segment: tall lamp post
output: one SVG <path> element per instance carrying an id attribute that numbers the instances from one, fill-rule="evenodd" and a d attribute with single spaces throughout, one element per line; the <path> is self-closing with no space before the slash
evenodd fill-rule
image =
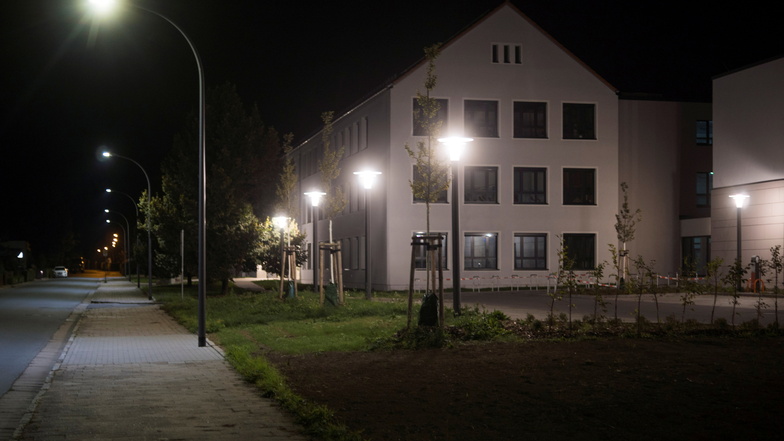
<path id="1" fill-rule="evenodd" d="M 115 192 L 125 196 L 131 201 L 134 207 L 137 223 L 139 218 L 138 207 L 136 200 L 128 194 L 123 192 Z M 138 259 L 134 259 L 136 263 L 137 283 L 137 288 L 140 288 L 140 281 L 139 266 Z M 138 231 L 137 227 L 135 237 L 135 241 L 138 247 L 139 242 Z M 107 188 L 104 190 L 108 193 L 114 193 L 111 188 Z"/>
<path id="2" fill-rule="evenodd" d="M 155 11 L 136 5 L 131 6 L 157 16 L 170 24 L 183 36 L 190 48 L 195 58 L 198 73 L 199 105 L 198 149 L 199 153 L 198 206 L 198 317 L 198 347 L 206 347 L 206 217 L 206 172 L 205 111 L 205 91 L 204 72 L 202 62 L 197 50 L 188 36 L 180 27 L 167 17 Z M 101 13 L 107 13 L 116 2 L 112 0 L 89 0 L 95 9 Z"/>
<path id="3" fill-rule="evenodd" d="M 127 218 L 122 213 L 114 211 L 110 211 L 108 208 L 103 211 L 108 214 L 111 213 L 120 215 L 125 221 L 127 229 L 128 230 L 124 229 L 124 235 L 125 233 L 124 242 L 126 251 L 126 260 L 125 265 L 126 271 L 126 275 L 128 275 L 130 282 L 130 269 L 128 260 L 129 252 L 129 248 L 128 239 L 130 232 L 130 225 Z M 109 221 L 107 218 L 107 224 Z"/>
<path id="4" fill-rule="evenodd" d="M 313 255 L 311 259 L 311 263 L 313 266 L 313 287 L 314 292 L 317 292 L 319 288 L 319 266 L 320 252 L 318 238 L 318 208 L 321 198 L 327 193 L 316 190 L 303 193 L 310 198 L 311 204 L 311 215 L 313 235 L 312 243 L 313 241 L 312 249 Z"/>
<path id="5" fill-rule="evenodd" d="M 742 264 L 742 246 L 741 223 L 741 212 L 746 200 L 750 197 L 746 194 L 734 194 L 729 196 L 729 197 L 733 199 L 735 203 L 737 211 L 737 234 L 737 257 L 736 257 L 738 264 Z M 736 288 L 739 292 L 742 288 L 741 283 L 738 279 Z"/>
<path id="6" fill-rule="evenodd" d="M 152 252 L 151 229 L 150 217 L 151 209 L 151 185 L 149 177 L 145 169 L 136 161 L 130 158 L 106 151 L 101 154 L 107 158 L 116 157 L 127 160 L 133 163 L 141 169 L 147 182 L 147 199 L 148 203 L 146 217 L 147 240 L 148 256 L 148 299 L 153 300 L 152 291 Z"/>
<path id="7" fill-rule="evenodd" d="M 452 255 L 453 269 L 452 273 L 453 285 L 453 306 L 454 314 L 461 315 L 461 278 L 460 245 L 459 210 L 459 173 L 458 164 L 462 153 L 467 143 L 473 141 L 473 138 L 457 137 L 448 137 L 437 140 L 447 147 L 449 153 L 451 164 L 452 218 Z"/>
<path id="8" fill-rule="evenodd" d="M 353 173 L 358 176 L 360 183 L 365 190 L 365 292 L 366 290 L 365 296 L 369 301 L 372 297 L 371 262 L 371 254 L 370 225 L 370 192 L 377 176 L 381 174 L 381 172 L 375 171 L 361 171 Z"/>

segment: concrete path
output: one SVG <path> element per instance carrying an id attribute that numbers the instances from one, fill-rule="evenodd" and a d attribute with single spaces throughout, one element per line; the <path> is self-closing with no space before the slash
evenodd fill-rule
<path id="1" fill-rule="evenodd" d="M 130 282 L 116 277 L 101 285 L 89 299 L 91 303 L 79 316 L 71 337 L 42 388 L 11 439 L 26 440 L 263 440 L 283 441 L 306 440 L 293 419 L 241 378 L 226 362 L 220 349 L 214 346 L 198 347 L 198 339 L 175 322 Z"/>

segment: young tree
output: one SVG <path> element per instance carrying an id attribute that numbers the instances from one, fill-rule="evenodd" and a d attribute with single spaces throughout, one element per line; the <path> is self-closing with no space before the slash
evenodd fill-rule
<path id="1" fill-rule="evenodd" d="M 442 124 L 438 117 L 440 106 L 437 99 L 433 98 L 431 94 L 437 83 L 437 76 L 435 72 L 435 62 L 440 52 L 440 44 L 435 44 L 424 49 L 428 64 L 424 86 L 426 93 L 417 92 L 417 99 L 418 109 L 414 116 L 415 122 L 426 136 L 417 142 L 414 149 L 406 143 L 404 147 L 409 155 L 415 162 L 414 166 L 416 178 L 409 181 L 413 196 L 418 200 L 424 201 L 426 208 L 426 232 L 430 234 L 430 205 L 438 201 L 440 195 L 449 188 L 450 183 L 449 164 L 444 160 L 444 154 L 438 154 L 437 147 Z"/>
<path id="2" fill-rule="evenodd" d="M 285 268 L 281 262 L 282 254 L 280 249 L 281 237 L 281 229 L 276 227 L 268 216 L 265 221 L 260 225 L 259 232 L 260 235 L 259 246 L 257 250 L 257 260 L 268 273 L 280 275 Z M 306 234 L 300 231 L 297 222 L 291 219 L 285 232 L 284 243 L 296 249 L 296 265 L 300 266 L 307 262 L 309 256 L 303 250 Z"/>
<path id="3" fill-rule="evenodd" d="M 778 291 L 779 275 L 784 268 L 784 260 L 781 253 L 781 245 L 777 245 L 770 248 L 771 258 L 768 263 L 769 267 L 774 273 L 774 297 L 775 327 L 779 328 L 778 311 Z"/>
<path id="4" fill-rule="evenodd" d="M 332 229 L 332 222 L 334 218 L 344 210 L 347 202 L 343 189 L 340 185 L 335 185 L 335 181 L 339 178 L 341 171 L 339 164 L 344 154 L 345 146 L 341 146 L 336 149 L 331 148 L 331 137 L 333 130 L 333 125 L 334 111 L 328 111 L 322 113 L 321 117 L 324 124 L 322 135 L 323 154 L 318 166 L 321 175 L 321 179 L 323 190 L 326 194 L 324 197 L 324 207 L 323 211 L 329 223 L 329 241 L 333 242 Z M 330 281 L 334 282 L 334 268 L 330 267 Z M 313 251 L 318 253 L 318 248 Z"/>
<path id="5" fill-rule="evenodd" d="M 616 219 L 615 227 L 618 239 L 621 244 L 620 256 L 621 260 L 621 267 L 620 284 L 622 285 L 627 275 L 628 269 L 628 256 L 627 243 L 634 239 L 636 228 L 636 224 L 642 220 L 642 213 L 639 208 L 633 211 L 629 208 L 628 197 L 628 186 L 626 182 L 622 182 L 620 185 L 623 196 L 623 201 L 621 209 L 618 214 L 615 215 Z"/>
<path id="6" fill-rule="evenodd" d="M 714 323 L 715 308 L 717 302 L 719 287 L 719 281 L 722 280 L 723 276 L 720 269 L 723 264 L 723 259 L 719 257 L 713 259 L 707 263 L 706 272 L 707 277 L 711 280 L 713 291 L 714 296 L 710 322 Z"/>
<path id="7" fill-rule="evenodd" d="M 283 136 L 283 148 L 284 157 L 278 182 L 276 187 L 277 203 L 277 208 L 291 218 L 296 218 L 298 215 L 298 205 L 299 197 L 294 191 L 296 187 L 298 178 L 293 160 L 289 157 L 289 153 L 293 150 L 292 144 L 294 135 L 291 132 Z"/>
<path id="8" fill-rule="evenodd" d="M 741 286 L 743 279 L 747 272 L 748 268 L 743 266 L 742 262 L 738 259 L 735 259 L 734 263 L 730 267 L 727 273 L 722 280 L 726 284 L 730 284 L 733 288 L 733 299 L 730 301 L 733 306 L 731 324 L 734 326 L 736 312 L 736 307 L 739 303 L 739 296 L 738 287 Z"/>

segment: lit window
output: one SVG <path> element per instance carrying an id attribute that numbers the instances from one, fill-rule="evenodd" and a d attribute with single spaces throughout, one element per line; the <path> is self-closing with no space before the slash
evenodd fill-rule
<path id="1" fill-rule="evenodd" d="M 464 240 L 464 268 L 467 270 L 497 269 L 497 234 L 493 233 L 466 233 Z"/>

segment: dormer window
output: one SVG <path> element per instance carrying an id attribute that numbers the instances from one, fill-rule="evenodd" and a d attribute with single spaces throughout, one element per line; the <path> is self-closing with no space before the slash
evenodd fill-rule
<path id="1" fill-rule="evenodd" d="M 491 46 L 491 61 L 495 64 L 522 64 L 522 44 L 494 43 Z"/>

